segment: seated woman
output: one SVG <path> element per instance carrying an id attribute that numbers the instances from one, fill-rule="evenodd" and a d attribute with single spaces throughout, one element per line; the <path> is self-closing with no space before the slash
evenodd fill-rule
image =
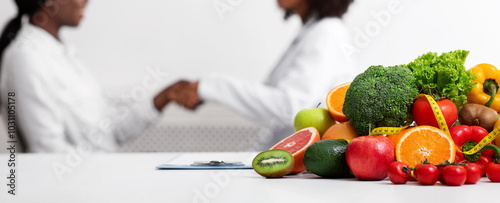
<path id="1" fill-rule="evenodd" d="M 342 49 L 342 43 L 348 43 L 351 39 L 349 33 L 340 18 L 348 9 L 353 0 L 277 0 L 278 4 L 286 13 L 286 18 L 297 13 L 302 21 L 303 25 L 298 35 L 286 51 L 279 62 L 270 73 L 263 84 L 255 84 L 225 75 L 215 74 L 203 77 L 197 82 L 191 84 L 197 88 L 186 89 L 185 91 L 192 91 L 194 101 L 204 101 L 216 103 L 227 107 L 231 109 L 250 120 L 272 131 L 273 135 L 267 139 L 263 139 L 259 146 L 253 149 L 267 149 L 294 132 L 293 125 L 294 116 L 303 108 L 313 108 L 325 100 L 327 93 L 338 84 L 352 80 L 357 73 L 354 64 L 349 61 Z M 195 108 L 191 102 L 183 105 L 188 108 Z"/>
<path id="2" fill-rule="evenodd" d="M 102 90 L 97 81 L 79 61 L 72 50 L 65 45 L 60 39 L 59 34 L 60 29 L 65 26 L 78 26 L 83 16 L 87 0 L 69 0 L 65 1 L 45 0 L 15 0 L 18 10 L 17 16 L 7 24 L 3 32 L 0 41 L 0 94 L 2 112 L 6 110 L 7 95 L 11 93 L 15 94 L 16 102 L 16 114 L 17 126 L 27 147 L 26 152 L 66 152 L 79 147 L 90 148 L 94 151 L 115 151 L 121 143 L 139 135 L 150 125 L 159 118 L 160 110 L 171 100 L 176 87 L 183 84 L 182 82 L 164 90 L 154 98 L 126 105 L 116 109 L 104 95 Z"/>

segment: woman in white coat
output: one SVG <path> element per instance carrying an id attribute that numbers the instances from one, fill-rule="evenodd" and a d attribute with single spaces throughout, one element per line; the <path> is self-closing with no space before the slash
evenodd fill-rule
<path id="1" fill-rule="evenodd" d="M 0 93 L 2 116 L 7 117 L 5 109 L 11 110 L 8 115 L 9 129 L 16 129 L 22 136 L 28 152 L 70 152 L 74 150 L 80 150 L 105 152 L 118 150 L 119 144 L 138 136 L 150 125 L 159 118 L 160 110 L 173 98 L 169 97 L 177 85 L 183 86 L 182 82 L 164 90 L 155 97 L 115 107 L 105 96 L 99 84 L 78 59 L 74 51 L 63 43 L 59 37 L 59 30 L 66 26 L 77 27 L 82 19 L 87 0 L 68 0 L 64 1 L 48 0 L 15 0 L 18 10 L 18 15 L 7 24 L 0 39 L 0 65 L 1 69 L 0 80 Z"/>
<path id="2" fill-rule="evenodd" d="M 293 134 L 293 120 L 296 113 L 304 108 L 314 108 L 320 102 L 324 103 L 328 91 L 338 84 L 349 81 L 355 76 L 355 69 L 353 65 L 343 52 L 341 48 L 342 43 L 348 43 L 351 38 L 340 19 L 347 10 L 353 0 L 278 0 L 279 6 L 286 11 L 286 18 L 293 14 L 299 15 L 303 23 L 303 27 L 279 62 L 267 78 L 264 84 L 254 84 L 235 78 L 224 75 L 213 74 L 202 78 L 195 84 L 198 98 L 192 98 L 190 104 L 183 104 L 189 108 L 194 108 L 197 101 L 213 102 L 228 107 L 243 116 L 273 131 L 273 137 L 262 142 L 256 149 L 267 149 L 287 136 Z"/>

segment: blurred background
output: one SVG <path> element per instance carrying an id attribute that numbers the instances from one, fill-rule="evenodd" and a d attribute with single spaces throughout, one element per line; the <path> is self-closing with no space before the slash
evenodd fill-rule
<path id="1" fill-rule="evenodd" d="M 81 59 L 100 81 L 108 96 L 125 101 L 137 99 L 137 90 L 142 88 L 144 77 L 157 76 L 158 82 L 151 94 L 180 79 L 194 80 L 209 73 L 224 73 L 252 82 L 262 82 L 300 29 L 301 22 L 296 16 L 288 20 L 283 19 L 284 14 L 273 0 L 184 0 L 180 1 L 168 0 L 110 0 L 102 1 L 90 0 L 84 20 L 79 28 L 66 28 L 61 35 L 64 42 L 76 48 Z M 357 71 L 361 72 L 371 65 L 389 65 L 406 64 L 425 52 L 446 52 L 457 49 L 463 49 L 471 51 L 466 63 L 467 69 L 479 63 L 489 63 L 500 67 L 500 11 L 500 1 L 494 0 L 355 0 L 344 20 L 352 35 L 354 43 L 341 45 L 347 49 L 345 56 L 357 61 Z M 269 132 L 222 107 L 212 104 L 205 104 L 193 113 L 175 105 L 168 105 L 161 120 L 140 137 L 122 148 L 123 152 L 215 151 L 248 151 Z M 0 4 L 0 26 L 4 26 L 17 12 L 13 0 L 2 0 Z M 0 150 L 5 150 L 6 131 L 2 121 L 0 128 Z M 213 5 L 225 5 L 228 10 L 222 12 Z"/>

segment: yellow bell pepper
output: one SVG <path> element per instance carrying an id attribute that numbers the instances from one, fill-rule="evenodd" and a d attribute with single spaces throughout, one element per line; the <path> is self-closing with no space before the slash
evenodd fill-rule
<path id="1" fill-rule="evenodd" d="M 468 103 L 485 104 L 491 99 L 491 94 L 495 94 L 490 107 L 500 113 L 500 92 L 498 91 L 500 80 L 500 71 L 494 66 L 490 64 L 482 63 L 484 64 L 479 64 L 470 69 L 474 73 L 477 78 L 473 81 L 477 82 L 469 94 L 467 99 Z"/>

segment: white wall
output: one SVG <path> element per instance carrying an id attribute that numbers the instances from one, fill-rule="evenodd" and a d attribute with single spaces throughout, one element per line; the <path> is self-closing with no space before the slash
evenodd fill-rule
<path id="1" fill-rule="evenodd" d="M 346 18 L 347 23 L 356 38 L 360 30 L 366 33 L 365 29 L 374 23 L 379 24 L 376 16 L 388 8 L 390 4 L 395 2 L 400 4 L 400 12 L 391 16 L 386 26 L 381 26 L 380 33 L 368 38 L 369 44 L 358 54 L 360 67 L 364 68 L 373 64 L 381 64 L 386 65 L 407 63 L 413 60 L 419 55 L 429 51 L 442 52 L 458 49 L 471 50 L 465 66 L 469 68 L 479 63 L 490 63 L 500 68 L 500 59 L 498 50 L 500 46 L 500 14 L 498 10 L 500 6 L 500 1 L 494 0 L 479 0 L 473 1 L 465 0 L 356 0 L 356 5 Z"/>
<path id="2" fill-rule="evenodd" d="M 115 96 L 130 92 L 131 88 L 140 83 L 146 72 L 147 67 L 159 66 L 171 76 L 163 82 L 167 84 L 179 78 L 195 79 L 210 72 L 222 72 L 256 82 L 263 80 L 296 33 L 300 25 L 297 17 L 285 22 L 282 18 L 282 14 L 273 0 L 203 0 L 164 1 L 158 0 L 133 1 L 129 0 L 109 0 L 101 1 L 91 0 L 83 23 L 76 29 L 69 28 L 64 30 L 63 38 L 78 49 L 82 59 L 100 80 L 109 94 Z M 494 0 L 364 0 L 356 0 L 345 20 L 355 39 L 359 38 L 360 33 L 373 34 L 365 29 L 371 25 L 372 31 L 380 31 L 368 37 L 367 43 L 355 46 L 359 52 L 354 54 L 361 70 L 372 64 L 390 65 L 408 62 L 424 52 L 431 51 L 441 52 L 457 49 L 466 49 L 472 51 L 466 64 L 469 67 L 480 62 L 488 62 L 500 67 L 500 58 L 497 53 L 500 46 L 500 11 L 500 1 Z M 0 1 L 0 25 L 4 25 L 15 12 L 13 0 Z M 387 25 L 381 25 L 373 13 L 382 13 L 393 2 L 399 3 L 399 13 L 391 15 Z M 220 19 L 213 5 L 214 2 L 242 2 L 224 15 L 224 20 Z"/>
<path id="3" fill-rule="evenodd" d="M 82 59 L 102 83 L 106 91 L 112 96 L 128 95 L 147 75 L 147 68 L 158 66 L 169 75 L 158 88 L 181 78 L 194 79 L 211 72 L 218 72 L 233 75 L 252 82 L 259 82 L 263 80 L 299 29 L 300 23 L 297 17 L 285 22 L 282 18 L 283 13 L 277 7 L 274 0 L 181 0 L 144 0 L 140 1 L 124 0 L 91 0 L 82 25 L 75 29 L 65 29 L 62 35 L 66 42 L 75 46 L 79 51 Z M 500 67 L 499 49 L 500 45 L 500 0 L 356 0 L 350 11 L 345 17 L 345 21 L 352 32 L 354 40 L 364 43 L 351 44 L 357 50 L 351 57 L 358 62 L 360 72 L 370 65 L 390 65 L 407 63 L 427 51 L 443 52 L 458 49 L 466 49 L 471 51 L 465 66 L 470 67 L 479 63 L 488 62 Z M 210 121 L 215 122 L 227 121 L 236 122 L 246 122 L 232 113 L 210 105 L 193 114 L 176 107 L 169 107 L 165 115 L 165 122 L 169 121 L 197 123 Z M 2 0 L 0 4 L 0 24 L 4 25 L 15 13 L 14 0 Z M 224 14 L 222 21 L 213 6 L 213 2 L 242 2 L 233 6 L 231 11 Z M 400 12 L 391 13 L 390 5 Z M 360 40 L 363 33 L 367 35 L 366 39 Z"/>
<path id="4" fill-rule="evenodd" d="M 102 1 L 90 0 L 84 21 L 77 29 L 67 28 L 62 35 L 67 42 L 77 47 L 83 60 L 88 66 L 101 80 L 108 92 L 126 91 L 136 84 L 141 82 L 141 77 L 146 74 L 146 67 L 159 65 L 173 77 L 196 78 L 212 71 L 229 73 L 233 75 L 247 78 L 252 81 L 261 81 L 280 55 L 296 32 L 298 25 L 298 21 L 285 23 L 282 19 L 282 14 L 273 1 L 265 0 L 243 0 L 241 4 L 234 6 L 234 11 L 225 13 L 225 20 L 220 19 L 211 1 L 191 0 L 175 1 L 145 0 L 141 1 L 123 0 L 108 0 Z M 11 0 L 0 1 L 0 23 L 3 24 L 14 12 L 14 5 Z M 108 78 L 118 74 L 119 77 Z"/>

